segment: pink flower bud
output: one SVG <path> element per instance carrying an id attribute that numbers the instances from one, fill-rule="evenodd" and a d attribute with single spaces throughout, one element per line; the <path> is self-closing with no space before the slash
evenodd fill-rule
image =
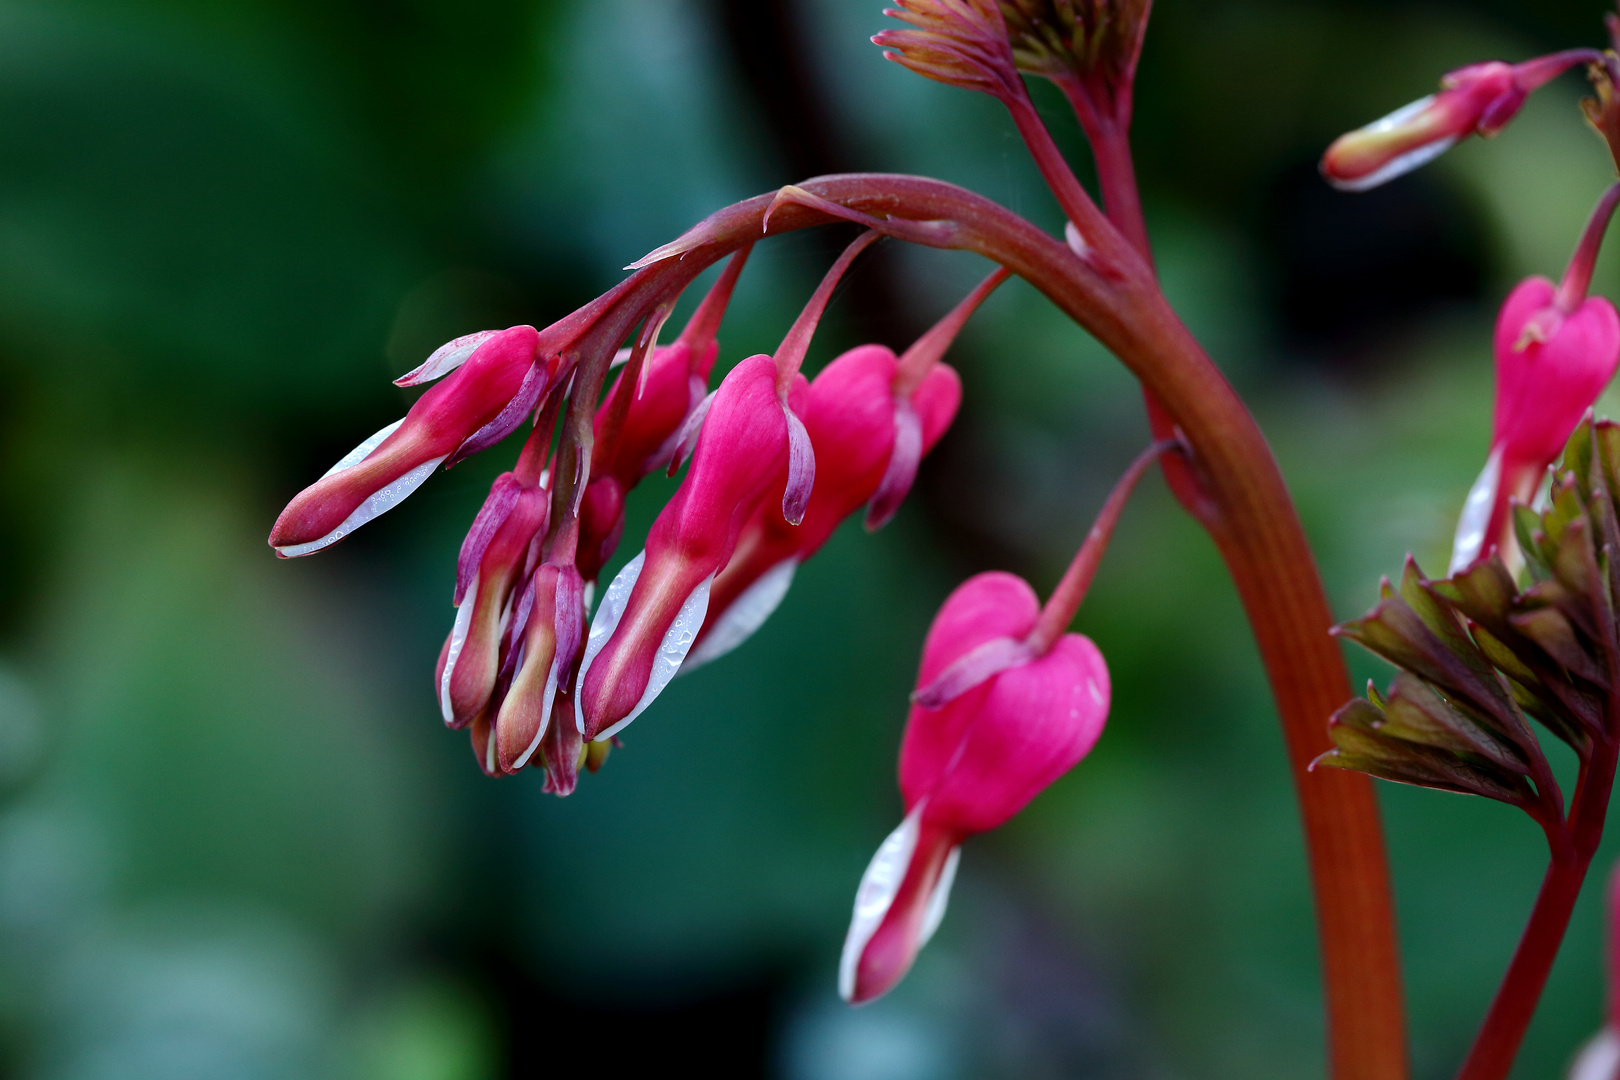
<path id="1" fill-rule="evenodd" d="M 897 418 L 903 408 L 917 425 L 908 476 L 915 476 L 917 460 L 937 443 L 953 420 L 961 399 L 960 379 L 952 368 L 936 363 L 910 399 L 898 398 L 892 388 L 897 364 L 895 354 L 885 346 L 866 345 L 847 352 L 828 365 L 809 386 L 802 418 L 817 460 L 817 478 L 801 525 L 790 525 L 776 509 L 778 499 L 768 498 L 749 520 L 733 556 L 711 587 L 708 618 L 682 669 L 687 670 L 714 659 L 737 647 L 762 625 L 786 593 L 796 567 L 819 549 L 841 522 L 871 500 L 889 474 L 899 444 Z"/>
<path id="2" fill-rule="evenodd" d="M 444 721 L 453 728 L 464 727 L 488 708 L 496 685 L 504 620 L 509 616 L 515 591 L 524 579 L 537 537 L 541 535 L 547 522 L 550 493 L 545 488 L 517 486 L 510 473 L 497 479 L 485 509 L 506 505 L 506 511 L 493 525 L 482 511 L 463 549 L 463 566 L 472 568 L 458 592 L 460 600 L 454 625 L 443 651 L 438 676 L 439 698 Z"/>
<path id="3" fill-rule="evenodd" d="M 1508 297 L 1500 312 L 1495 332 L 1496 392 L 1492 445 L 1487 465 L 1469 495 L 1458 528 L 1451 569 L 1463 570 L 1504 534 L 1511 500 L 1529 501 L 1549 465 L 1555 461 L 1578 424 L 1614 374 L 1620 358 L 1620 317 L 1607 299 L 1592 296 L 1565 312 L 1557 286 L 1545 278 L 1533 277 L 1521 283 Z"/>
<path id="4" fill-rule="evenodd" d="M 757 355 L 738 364 L 721 383 L 704 422 L 687 476 L 650 530 L 644 552 L 623 569 L 606 591 L 590 631 L 581 671 L 575 718 L 580 731 L 590 740 L 606 739 L 634 719 L 661 691 L 681 665 L 704 618 L 712 579 L 731 557 L 743 525 L 769 491 L 782 487 L 788 466 L 789 437 L 787 421 L 776 390 L 776 365 L 770 356 Z M 796 377 L 789 403 L 796 413 L 802 410 L 807 387 L 801 375 Z"/>
<path id="5" fill-rule="evenodd" d="M 1573 50 L 1513 65 L 1498 61 L 1480 62 L 1451 72 L 1442 79 L 1442 89 L 1336 140 L 1322 157 L 1321 172 L 1334 186 L 1346 190 L 1363 192 L 1415 169 L 1439 156 L 1468 134 L 1495 135 L 1518 113 L 1529 93 L 1568 68 L 1597 56 L 1590 50 Z"/>
<path id="6" fill-rule="evenodd" d="M 1109 676 L 1100 652 L 1086 637 L 1067 633 L 1044 654 L 1000 671 L 935 709 L 912 705 L 902 746 L 899 778 L 907 815 L 899 828 L 884 842 L 862 879 L 840 967 L 840 993 L 853 1004 L 868 1001 L 888 991 L 902 978 L 942 917 L 964 838 L 1000 826 L 1088 753 L 1102 732 L 1109 705 Z M 949 596 L 928 633 L 916 685 L 926 688 L 958 660 L 996 639 L 1024 640 L 1035 625 L 1040 606 L 1033 591 L 1020 577 L 993 571 L 970 579 Z"/>
<path id="7" fill-rule="evenodd" d="M 442 381 L 421 396 L 403 419 L 375 434 L 346 456 L 321 479 L 294 498 L 275 523 L 268 541 L 282 558 L 305 555 L 331 545 L 403 500 L 439 465 L 472 443 L 486 440 L 516 411 L 513 427 L 533 406 L 533 400 L 520 410 L 511 408 L 518 398 L 537 400 L 547 381 L 547 369 L 537 356 L 539 333 L 531 326 L 518 326 L 473 340 L 471 350 Z"/>

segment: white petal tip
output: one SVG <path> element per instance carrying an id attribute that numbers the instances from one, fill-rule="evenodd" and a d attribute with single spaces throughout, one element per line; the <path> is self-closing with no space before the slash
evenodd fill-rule
<path id="1" fill-rule="evenodd" d="M 712 626 L 702 640 L 690 651 L 680 669 L 682 675 L 733 651 L 751 637 L 775 611 L 787 594 L 795 576 L 798 560 L 789 558 L 773 566 L 737 597 L 725 611 L 717 613 Z"/>

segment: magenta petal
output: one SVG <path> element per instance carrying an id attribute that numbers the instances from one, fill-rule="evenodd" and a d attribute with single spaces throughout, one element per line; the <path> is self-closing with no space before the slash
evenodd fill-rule
<path id="1" fill-rule="evenodd" d="M 689 434 L 688 423 L 696 416 L 695 428 L 700 428 L 703 418 L 707 413 L 710 400 L 703 377 L 690 374 L 688 384 L 689 404 L 686 415 L 670 434 L 642 463 L 641 470 L 645 476 L 668 466 L 671 474 L 690 454 L 695 447 L 696 437 L 695 430 Z"/>
<path id="2" fill-rule="evenodd" d="M 899 396 L 895 401 L 894 421 L 895 427 L 895 440 L 885 472 L 867 507 L 865 529 L 875 531 L 892 519 L 914 483 L 923 452 L 923 433 L 921 421 L 909 398 Z"/>
<path id="3" fill-rule="evenodd" d="M 490 494 L 478 513 L 460 549 L 453 604 L 461 604 L 492 539 L 515 505 L 522 486 L 512 473 L 503 473 L 493 484 Z"/>
<path id="4" fill-rule="evenodd" d="M 423 364 L 395 381 L 395 385 L 404 387 L 417 385 L 437 379 L 453 371 L 466 361 L 485 340 L 501 331 L 487 330 L 458 337 L 436 349 Z"/>
<path id="5" fill-rule="evenodd" d="M 445 463 L 446 469 L 472 455 L 495 445 L 516 429 L 537 406 L 547 385 L 547 369 L 544 360 L 536 360 L 527 371 L 515 395 L 495 418 L 464 441 Z"/>
<path id="6" fill-rule="evenodd" d="M 915 691 L 912 697 L 916 704 L 925 709 L 938 709 L 989 679 L 1009 669 L 1029 663 L 1035 657 L 1025 642 L 1006 637 L 998 637 L 982 643 L 953 662 L 931 682 Z"/>
<path id="7" fill-rule="evenodd" d="M 811 497 L 815 478 L 815 456 L 811 441 L 803 422 L 784 401 L 782 408 L 787 424 L 789 451 L 788 475 L 782 506 L 784 519 L 790 524 L 797 525 L 802 522 Z"/>

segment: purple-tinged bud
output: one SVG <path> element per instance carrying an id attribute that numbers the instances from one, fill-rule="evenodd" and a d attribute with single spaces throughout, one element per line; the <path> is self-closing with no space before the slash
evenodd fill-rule
<path id="1" fill-rule="evenodd" d="M 1494 136 L 1519 112 L 1529 93 L 1572 66 L 1598 58 L 1594 50 L 1572 50 L 1513 65 L 1494 60 L 1459 68 L 1443 77 L 1441 90 L 1337 139 L 1324 154 L 1320 170 L 1333 186 L 1350 191 L 1365 191 L 1427 164 L 1468 135 Z"/>
<path id="2" fill-rule="evenodd" d="M 678 670 L 704 619 L 712 579 L 731 557 L 743 525 L 769 492 L 784 485 L 789 453 L 788 427 L 776 388 L 777 366 L 770 356 L 756 355 L 734 367 L 719 387 L 703 425 L 687 476 L 650 530 L 645 549 L 609 585 L 593 622 L 581 669 L 575 721 L 588 740 L 612 736 L 647 707 Z M 807 387 L 801 375 L 795 379 L 789 402 L 796 413 L 803 409 Z"/>
<path id="3" fill-rule="evenodd" d="M 554 704 L 561 699 L 567 709 L 567 691 L 583 637 L 585 615 L 582 578 L 575 566 L 546 563 L 535 570 L 532 580 L 533 595 L 528 606 L 526 623 L 515 635 L 520 651 L 512 681 L 499 707 L 495 723 L 498 762 L 502 772 L 513 773 L 528 765 L 552 726 L 568 728 L 578 742 L 571 715 L 564 713 L 560 724 L 552 724 Z"/>
<path id="4" fill-rule="evenodd" d="M 454 728 L 464 727 L 488 708 L 498 680 L 503 626 L 510 613 L 514 596 L 534 554 L 535 543 L 546 527 L 550 494 L 546 488 L 516 486 L 511 474 L 503 474 L 495 483 L 485 509 L 506 504 L 507 511 L 493 528 L 482 511 L 463 549 L 463 568 L 458 574 L 459 603 L 455 622 L 442 654 L 437 683 L 444 722 Z"/>
<path id="5" fill-rule="evenodd" d="M 324 477 L 295 497 L 278 517 L 268 541 L 281 557 L 297 557 L 325 548 L 404 500 L 437 467 L 504 419 L 516 399 L 531 396 L 537 399 L 547 380 L 546 365 L 537 355 L 539 335 L 532 326 L 519 326 L 491 334 L 474 343 L 472 352 L 448 377 L 422 395 L 402 420 L 381 430 L 339 461 Z"/>
<path id="6" fill-rule="evenodd" d="M 1044 653 L 999 669 L 935 710 L 915 702 L 908 718 L 899 769 L 906 814 L 901 826 L 885 840 L 862 879 L 840 966 L 840 994 L 853 1004 L 868 1001 L 888 991 L 901 979 L 942 918 L 964 838 L 1000 826 L 1090 751 L 1106 722 L 1110 692 L 1107 668 L 1096 646 L 1079 634 L 1065 634 Z M 1028 640 L 1041 612 L 1035 594 L 1021 578 L 994 571 L 969 579 L 948 598 L 928 633 L 917 683 L 919 689 L 934 685 L 955 663 L 997 640 Z"/>
<path id="7" fill-rule="evenodd" d="M 713 660 L 741 644 L 766 620 L 785 595 L 797 566 L 816 552 L 843 521 L 873 499 L 893 470 L 895 453 L 908 454 L 907 477 L 915 476 L 917 460 L 938 442 L 955 416 L 961 397 L 960 379 L 947 364 L 935 364 L 909 399 L 897 395 L 893 388 L 898 360 L 885 346 L 867 345 L 849 351 L 828 364 L 809 386 L 802 417 L 818 463 L 817 479 L 801 525 L 788 524 L 769 497 L 750 518 L 733 556 L 711 587 L 708 618 L 682 670 Z M 902 447 L 896 420 L 903 409 L 915 423 L 915 447 Z"/>

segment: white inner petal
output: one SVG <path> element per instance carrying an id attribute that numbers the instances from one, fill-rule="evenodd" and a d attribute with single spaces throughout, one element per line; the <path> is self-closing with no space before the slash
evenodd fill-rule
<path id="1" fill-rule="evenodd" d="M 478 593 L 478 574 L 475 573 L 462 604 L 458 606 L 439 689 L 439 697 L 444 721 L 448 724 L 453 722 L 453 711 L 450 699 L 450 686 L 454 669 L 465 643 Z"/>
<path id="2" fill-rule="evenodd" d="M 691 650 L 681 667 L 682 674 L 693 670 L 732 651 L 754 634 L 777 608 L 789 590 L 795 575 L 798 559 L 788 558 L 776 564 L 739 595 L 726 610 L 718 614 L 708 634 L 697 647 Z"/>
<path id="3" fill-rule="evenodd" d="M 385 439 L 396 431 L 404 422 L 404 417 L 386 426 L 368 438 L 343 457 L 324 474 L 322 480 L 359 463 L 380 445 Z"/>
<path id="4" fill-rule="evenodd" d="M 575 697 L 576 727 L 582 735 L 585 729 L 582 705 L 578 690 L 583 687 L 590 667 L 618 625 L 631 592 L 640 576 L 645 560 L 645 550 L 636 555 L 614 578 L 605 592 L 590 627 L 584 650 Z"/>
<path id="5" fill-rule="evenodd" d="M 1620 1074 L 1620 1041 L 1613 1028 L 1605 1026 L 1581 1051 L 1569 1075 L 1569 1080 L 1615 1080 Z"/>
<path id="6" fill-rule="evenodd" d="M 1458 522 L 1449 572 L 1454 574 L 1466 568 L 1480 555 L 1486 539 L 1485 535 L 1500 485 L 1501 448 L 1491 453 L 1483 470 L 1470 489 Z"/>
<path id="7" fill-rule="evenodd" d="M 644 693 L 630 713 L 597 736 L 594 741 L 600 742 L 611 738 L 645 711 L 679 671 L 703 623 L 714 576 L 710 574 L 686 598 L 670 628 L 665 634 L 655 656 Z"/>
<path id="8" fill-rule="evenodd" d="M 1450 149 L 1458 140 L 1457 136 L 1447 136 L 1415 148 L 1391 160 L 1375 171 L 1365 176 L 1348 180 L 1329 177 L 1329 182 L 1337 189 L 1352 192 L 1360 192 L 1378 186 L 1426 164 Z M 1372 134 L 1379 134 L 1397 128 L 1428 108 L 1435 99 L 1431 95 L 1408 104 L 1360 130 Z"/>
<path id="9" fill-rule="evenodd" d="M 841 996 L 846 1002 L 853 999 L 859 962 L 867 945 L 883 921 L 903 881 L 916 847 L 920 829 L 920 822 L 927 800 L 919 801 L 901 823 L 881 844 L 863 875 L 857 890 L 851 921 L 840 959 L 838 987 Z"/>
<path id="10" fill-rule="evenodd" d="M 303 556 L 330 546 L 401 502 L 419 487 L 447 455 L 442 455 L 418 466 L 371 495 L 336 528 L 320 539 L 303 544 L 280 547 L 276 549 L 279 555 L 289 558 Z"/>
<path id="11" fill-rule="evenodd" d="M 458 337 L 434 350 L 422 365 L 396 380 L 396 385 L 411 386 L 438 379 L 459 367 L 487 340 L 500 331 L 486 330 Z"/>
<path id="12" fill-rule="evenodd" d="M 938 879 L 930 895 L 919 933 L 917 945 L 919 949 L 927 944 L 938 928 L 943 919 L 960 859 L 960 846 L 952 848 L 947 857 Z"/>

